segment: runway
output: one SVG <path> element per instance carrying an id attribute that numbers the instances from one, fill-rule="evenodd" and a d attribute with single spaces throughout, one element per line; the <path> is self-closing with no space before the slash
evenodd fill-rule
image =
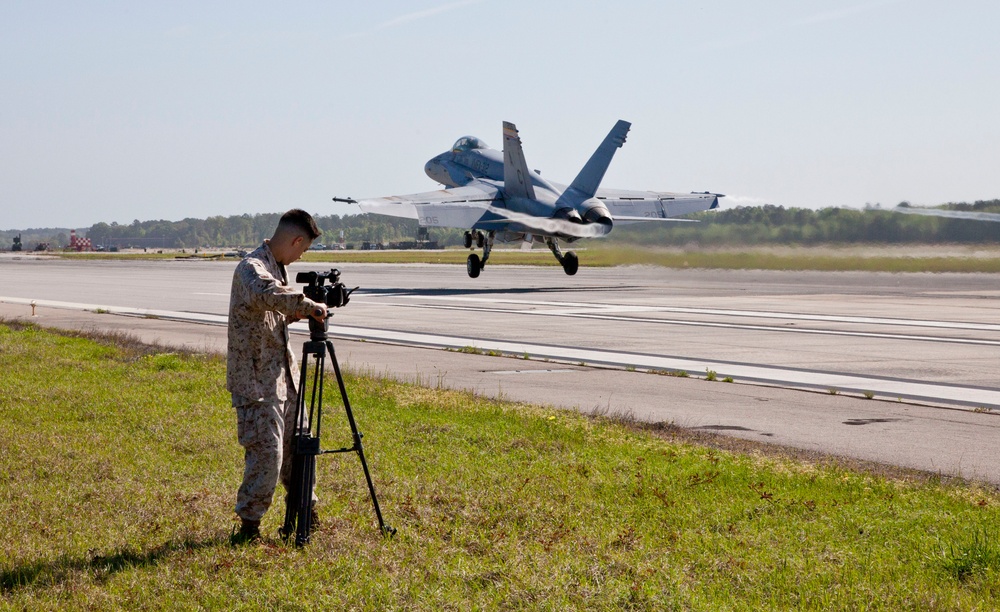
<path id="1" fill-rule="evenodd" d="M 1000 482 L 1000 472 L 995 463 L 1000 392 L 995 373 L 1000 361 L 1000 291 L 995 274 L 906 274 L 675 270 L 647 267 L 584 269 L 570 278 L 557 268 L 488 267 L 479 279 L 469 279 L 459 266 L 340 264 L 345 284 L 359 287 L 348 306 L 336 311 L 331 329 L 339 338 L 404 346 L 459 349 L 469 353 L 502 353 L 519 357 L 517 361 L 464 353 L 422 350 L 424 373 L 444 371 L 432 364 L 448 362 L 456 386 L 475 387 L 487 378 L 504 387 L 504 396 L 590 410 L 601 404 L 649 418 L 748 437 L 765 435 L 778 443 Z M 234 261 L 92 262 L 3 257 L 0 266 L 5 282 L 0 303 L 121 312 L 167 320 L 224 325 Z M 708 376 L 734 379 L 735 385 L 692 380 Z M 871 426 L 860 441 L 858 425 L 882 424 L 876 437 Z M 954 440 L 933 440 L 947 435 L 942 419 L 955 427 Z M 664 393 L 691 397 L 675 407 Z M 298 263 L 289 272 L 330 268 Z M 761 389 L 760 384 L 774 387 L 782 402 Z M 466 376 L 458 362 L 476 364 Z M 921 459 L 921 443 L 934 455 Z M 877 449 L 894 441 L 899 448 Z M 646 370 L 674 376 L 648 376 Z"/>

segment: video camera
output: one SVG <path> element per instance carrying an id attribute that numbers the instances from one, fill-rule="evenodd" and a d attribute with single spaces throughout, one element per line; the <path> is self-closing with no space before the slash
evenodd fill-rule
<path id="1" fill-rule="evenodd" d="M 296 282 L 307 284 L 303 289 L 304 295 L 313 301 L 325 304 L 329 308 L 339 308 L 344 306 L 349 302 L 350 296 L 358 287 L 348 290 L 340 280 L 341 272 L 335 268 L 327 272 L 299 272 L 296 276 Z M 323 284 L 329 279 L 330 285 Z"/>

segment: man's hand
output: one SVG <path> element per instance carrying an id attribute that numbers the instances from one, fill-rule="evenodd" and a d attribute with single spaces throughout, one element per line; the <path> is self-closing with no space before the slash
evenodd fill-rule
<path id="1" fill-rule="evenodd" d="M 326 318 L 327 314 L 327 308 L 325 304 L 317 303 L 315 307 L 310 314 L 310 316 L 318 321 L 322 321 Z"/>
<path id="2" fill-rule="evenodd" d="M 327 309 L 325 304 L 313 302 L 313 306 L 309 309 L 303 304 L 301 309 L 294 314 L 286 316 L 288 323 L 296 322 L 311 317 L 321 322 L 327 317 Z"/>

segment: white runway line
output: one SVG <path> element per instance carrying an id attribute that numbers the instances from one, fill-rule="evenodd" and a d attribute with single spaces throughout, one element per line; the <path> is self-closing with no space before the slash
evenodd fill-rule
<path id="1" fill-rule="evenodd" d="M 550 316 L 607 321 L 626 321 L 632 323 L 650 323 L 660 325 L 676 325 L 688 327 L 707 327 L 828 336 L 850 336 L 864 338 L 880 338 L 886 340 L 903 340 L 960 344 L 973 344 L 983 346 L 1000 346 L 1000 340 L 981 340 L 974 338 L 950 338 L 942 336 L 921 336 L 909 334 L 891 334 L 876 332 L 864 332 L 827 329 L 812 329 L 804 327 L 780 327 L 742 323 L 718 323 L 710 321 L 689 321 L 681 319 L 658 319 L 646 317 L 629 317 L 603 313 L 612 310 L 600 305 L 592 306 L 585 311 L 581 309 L 565 310 L 527 310 L 512 308 L 416 304 L 396 304 L 380 302 L 384 306 L 399 306 L 403 308 L 426 308 L 432 310 L 458 310 L 546 317 Z M 794 319 L 827 322 L 842 322 L 868 324 L 877 324 L 881 321 L 892 321 L 891 325 L 909 325 L 913 327 L 933 327 L 945 329 L 988 331 L 1000 331 L 1000 326 L 983 323 L 951 323 L 939 321 L 908 321 L 900 319 L 877 319 L 869 317 L 830 317 L 819 315 L 778 315 L 774 313 L 743 311 L 707 310 L 694 308 L 685 309 L 668 307 L 636 306 L 630 308 L 637 312 L 681 312 L 719 315 L 730 312 L 740 312 L 735 316 L 752 316 L 757 318 Z M 500 299 L 495 303 L 504 303 Z"/>
<path id="2" fill-rule="evenodd" d="M 330 329 L 331 336 L 350 339 L 369 340 L 436 348 L 460 349 L 469 346 L 485 351 L 494 351 L 517 356 L 527 355 L 532 359 L 548 359 L 571 363 L 680 372 L 698 376 L 713 370 L 720 379 L 729 375 L 738 381 L 750 381 L 783 386 L 828 390 L 838 392 L 872 393 L 880 399 L 905 399 L 944 404 L 995 409 L 1000 408 L 1000 390 L 993 389 L 803 370 L 687 358 L 679 356 L 665 356 L 461 337 L 334 325 Z M 33 300 L 39 306 L 78 310 L 100 311 L 116 314 L 220 325 L 227 325 L 227 316 L 63 302 L 47 300 Z M 0 297 L 0 302 L 30 305 L 32 299 Z M 308 333 L 308 325 L 303 321 L 290 326 L 297 333 Z"/>
<path id="3" fill-rule="evenodd" d="M 459 349 L 470 346 L 485 351 L 494 351 L 519 356 L 527 354 L 531 359 L 549 359 L 589 365 L 603 365 L 675 372 L 682 371 L 694 375 L 700 375 L 710 370 L 716 372 L 719 379 L 729 376 L 741 381 L 751 381 L 786 386 L 860 393 L 869 392 L 882 399 L 903 398 L 930 402 L 989 408 L 1000 408 L 1000 390 L 820 372 L 685 358 L 514 342 L 335 326 L 330 333 L 340 337 L 393 342 L 432 347 Z"/>
<path id="4" fill-rule="evenodd" d="M 392 297 L 475 303 L 482 303 L 490 305 L 503 304 L 549 307 L 554 309 L 542 311 L 503 310 L 507 312 L 541 313 L 555 316 L 576 315 L 596 316 L 613 313 L 647 313 L 660 312 L 680 314 L 691 314 L 772 319 L 883 325 L 1000 332 L 1000 324 L 956 322 L 831 315 L 820 315 L 759 311 L 736 310 L 618 304 L 602 304 L 499 299 L 458 296 L 421 296 L 417 295 L 405 296 L 396 294 Z"/>

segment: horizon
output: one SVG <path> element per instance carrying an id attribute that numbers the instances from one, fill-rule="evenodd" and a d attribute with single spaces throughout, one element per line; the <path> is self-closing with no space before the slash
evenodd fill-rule
<path id="1" fill-rule="evenodd" d="M 333 196 L 378 197 L 431 191 L 437 185 L 422 173 L 423 164 L 465 134 L 499 147 L 502 120 L 518 124 L 528 165 L 556 181 L 570 181 L 617 119 L 632 121 L 632 130 L 608 171 L 604 186 L 625 189 L 725 193 L 734 205 L 772 204 L 789 208 L 892 206 L 904 200 L 919 206 L 986 199 L 1000 192 L 999 115 L 991 106 L 1000 93 L 1000 42 L 991 29 L 1000 19 L 1000 5 L 979 0 L 946 6 L 927 0 L 863 0 L 834 8 L 822 0 L 777 0 L 752 6 L 730 0 L 704 5 L 671 6 L 627 0 L 613 6 L 485 0 L 394 1 L 344 6 L 305 2 L 290 10 L 277 6 L 139 5 L 112 2 L 96 8 L 58 0 L 0 6 L 0 60 L 7 88 L 0 102 L 0 184 L 5 227 L 84 226 L 88 223 L 235 215 L 296 207 L 343 215 L 351 209 L 329 201 Z"/>
<path id="2" fill-rule="evenodd" d="M 33 227 L 0 229 L 0 233 L 54 231 L 88 231 L 96 225 L 103 223 L 112 226 L 129 226 L 136 222 L 142 224 L 156 222 L 177 223 L 188 220 L 203 221 L 213 217 L 227 218 L 232 217 L 266 215 L 272 215 L 279 216 L 286 211 L 279 211 L 234 213 L 229 215 L 210 215 L 202 217 L 193 217 L 189 216 L 174 220 L 161 218 L 157 219 L 135 219 L 125 223 L 102 221 L 98 221 L 89 225 L 73 227 L 69 226 Z M 917 205 L 904 201 L 891 206 L 885 206 L 877 203 L 867 204 L 861 207 L 844 207 L 832 206 L 819 209 L 813 209 L 805 207 L 785 206 L 783 208 L 790 210 L 799 209 L 816 211 L 832 208 L 857 211 L 874 210 L 890 211 L 898 206 L 905 205 L 910 208 L 934 208 L 950 205 L 972 205 L 978 202 L 1000 202 L 1000 197 L 990 199 L 982 199 L 971 202 L 946 202 L 938 204 L 925 206 Z M 371 213 L 358 212 L 354 213 L 341 214 L 333 212 L 329 213 L 321 213 L 309 212 L 316 218 L 335 216 L 340 217 L 370 215 Z M 782 207 L 782 205 L 767 203 L 756 205 L 737 205 L 713 209 L 720 212 L 742 207 L 767 206 Z"/>

